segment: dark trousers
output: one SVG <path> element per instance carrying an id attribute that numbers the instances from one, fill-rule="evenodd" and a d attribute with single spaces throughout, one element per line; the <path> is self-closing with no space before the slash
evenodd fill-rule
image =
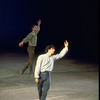
<path id="1" fill-rule="evenodd" d="M 25 65 L 25 66 L 22 70 L 22 72 L 23 70 L 22 75 L 29 66 L 30 69 L 30 74 L 34 73 L 33 72 L 33 66 L 34 54 L 35 47 L 33 46 L 28 46 L 27 50 L 29 58 L 29 59 Z"/>
<path id="2" fill-rule="evenodd" d="M 38 85 L 37 85 L 39 97 L 39 100 L 46 100 L 47 93 L 49 89 L 50 85 L 50 72 L 42 72 L 44 73 L 40 73 L 40 77 Z"/>

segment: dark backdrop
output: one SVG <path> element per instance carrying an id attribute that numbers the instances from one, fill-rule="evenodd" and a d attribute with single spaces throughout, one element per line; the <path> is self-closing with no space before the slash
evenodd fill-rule
<path id="1" fill-rule="evenodd" d="M 69 42 L 69 49 L 68 56 L 66 57 L 73 58 L 74 58 L 86 60 L 94 62 L 98 62 L 98 56 L 99 52 L 98 48 L 99 44 L 98 43 L 99 39 L 98 37 L 99 33 L 98 28 L 98 1 L 96 0 L 59 0 L 11 0 L 0 0 L 0 51 L 5 51 L 26 52 L 27 44 L 26 44 L 21 48 L 18 47 L 18 43 L 31 31 L 30 27 L 34 22 L 36 24 L 39 17 L 42 21 L 41 28 L 41 30 L 38 36 L 38 44 L 36 48 L 36 53 L 39 53 L 44 51 L 45 46 L 49 44 L 53 44 L 56 46 L 56 50 L 59 51 L 63 47 L 63 43 L 66 38 Z"/>

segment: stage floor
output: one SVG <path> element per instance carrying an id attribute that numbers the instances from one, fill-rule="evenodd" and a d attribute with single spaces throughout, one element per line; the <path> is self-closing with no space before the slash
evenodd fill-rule
<path id="1" fill-rule="evenodd" d="M 48 93 L 47 100 L 99 100 L 99 93 L 98 95 L 99 87 L 99 78 L 98 64 L 94 64 L 86 62 L 82 62 L 78 60 L 74 59 L 63 58 L 63 59 L 56 61 L 55 64 L 53 72 L 51 74 L 51 86 Z M 34 81 L 34 77 L 33 76 L 29 74 L 29 69 L 22 75 L 19 74 L 19 70 L 24 67 L 25 63 L 28 59 L 28 58 L 27 54 L 15 53 L 3 53 L 1 54 L 0 55 L 0 100 L 39 100 L 38 98 L 38 94 L 36 85 Z M 35 67 L 35 63 L 37 56 L 35 56 L 34 65 Z"/>

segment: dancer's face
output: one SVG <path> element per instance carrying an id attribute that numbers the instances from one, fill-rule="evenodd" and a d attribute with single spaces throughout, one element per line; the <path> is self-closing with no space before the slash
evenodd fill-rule
<path id="1" fill-rule="evenodd" d="M 37 29 L 37 26 L 36 25 L 31 29 L 34 30 L 36 33 Z"/>
<path id="2" fill-rule="evenodd" d="M 54 54 L 55 50 L 56 49 L 53 48 L 49 49 L 49 52 L 52 54 L 50 55 Z"/>

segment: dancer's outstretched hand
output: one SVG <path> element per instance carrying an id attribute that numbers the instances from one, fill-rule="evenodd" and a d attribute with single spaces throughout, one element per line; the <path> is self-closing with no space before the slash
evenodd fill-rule
<path id="1" fill-rule="evenodd" d="M 69 44 L 67 40 L 65 40 L 64 45 L 66 47 L 68 47 Z"/>
<path id="2" fill-rule="evenodd" d="M 40 18 L 37 22 L 39 26 L 41 24 L 41 20 Z"/>
<path id="3" fill-rule="evenodd" d="M 19 43 L 19 47 L 23 46 L 23 41 Z"/>

